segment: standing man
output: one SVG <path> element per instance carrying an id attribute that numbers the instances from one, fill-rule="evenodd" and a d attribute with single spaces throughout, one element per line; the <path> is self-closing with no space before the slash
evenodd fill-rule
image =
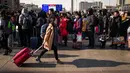
<path id="1" fill-rule="evenodd" d="M 29 47 L 30 43 L 31 32 L 33 31 L 29 31 L 32 29 L 32 17 L 28 14 L 28 10 L 25 8 L 23 8 L 22 11 L 21 15 L 19 17 L 19 23 L 22 27 L 22 35 L 23 39 L 22 41 L 21 39 L 23 46 L 28 47 Z"/>
<path id="2" fill-rule="evenodd" d="M 112 22 L 110 26 L 110 35 L 112 38 L 112 43 L 111 47 L 117 48 L 117 45 L 114 45 L 113 42 L 113 37 L 118 37 L 119 34 L 120 36 L 120 31 L 121 21 L 122 21 L 121 17 L 119 13 L 119 11 L 115 11 L 114 14 L 114 18 L 113 16 Z"/>
<path id="3" fill-rule="evenodd" d="M 95 17 L 93 13 L 93 9 L 91 8 L 88 9 L 88 13 L 87 20 L 88 22 L 87 31 L 88 29 L 87 34 L 88 34 L 89 42 L 88 48 L 94 48 L 95 41 L 94 40 L 94 28 L 96 24 L 95 21 Z"/>
<path id="4" fill-rule="evenodd" d="M 102 13 L 103 17 L 102 21 L 103 19 L 103 24 L 102 28 L 103 26 L 103 31 L 101 32 L 105 32 L 107 35 L 108 31 L 108 26 L 109 28 L 108 21 L 107 10 L 105 9 L 103 9 Z"/>
<path id="5" fill-rule="evenodd" d="M 2 12 L 1 10 L 0 23 L 0 33 L 1 31 L 0 36 L 0 45 L 3 46 L 1 47 L 5 49 L 5 51 L 3 55 L 9 55 L 12 51 L 8 46 L 8 40 L 9 34 L 7 33 L 12 31 L 10 30 L 9 32 L 8 26 L 9 20 L 10 20 L 8 16 L 9 15 L 7 15 L 5 10 L 3 10 Z"/>

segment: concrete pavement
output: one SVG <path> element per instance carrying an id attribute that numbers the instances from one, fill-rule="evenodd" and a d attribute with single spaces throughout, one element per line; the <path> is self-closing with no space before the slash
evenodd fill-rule
<path id="1" fill-rule="evenodd" d="M 45 54 L 41 60 L 44 62 L 42 63 L 38 63 L 35 61 L 35 57 L 40 53 L 40 51 L 38 52 L 32 57 L 25 62 L 22 67 L 17 67 L 17 66 L 13 64 L 12 57 L 21 49 L 15 49 L 11 55 L 9 56 L 3 56 L 1 53 L 0 58 L 0 73 L 130 73 L 130 51 L 126 50 L 121 50 L 113 49 L 107 48 L 109 49 L 90 49 L 84 48 L 81 50 L 76 50 L 72 49 L 70 44 L 72 44 L 73 43 L 69 43 L 69 47 L 60 47 L 59 50 L 59 57 L 65 64 L 62 65 L 56 64 L 56 62 L 54 58 L 53 51 L 51 51 Z"/>

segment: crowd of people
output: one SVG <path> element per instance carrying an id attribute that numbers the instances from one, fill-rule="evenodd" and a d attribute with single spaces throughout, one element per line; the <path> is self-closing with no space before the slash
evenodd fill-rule
<path id="1" fill-rule="evenodd" d="M 72 37 L 73 45 L 72 47 L 75 49 L 80 49 L 82 45 L 82 40 L 86 40 L 86 37 L 88 37 L 89 41 L 88 48 L 94 48 L 95 46 L 95 34 L 99 36 L 101 40 L 100 39 L 101 44 L 101 48 L 105 48 L 107 40 L 106 39 L 102 39 L 108 36 L 112 38 L 112 44 L 109 46 L 117 48 L 118 46 L 118 45 L 117 44 L 113 44 L 114 38 L 115 37 L 119 36 L 123 36 L 125 38 L 125 42 L 127 42 L 127 30 L 129 26 L 129 20 L 127 17 L 127 12 L 123 11 L 118 11 L 110 12 L 109 13 L 107 9 L 104 9 L 97 11 L 91 8 L 90 8 L 85 12 L 76 11 L 72 13 L 68 12 L 63 12 L 55 11 L 52 9 L 50 9 L 48 13 L 45 12 L 41 10 L 38 14 L 34 11 L 33 10 L 29 11 L 25 8 L 24 8 L 20 11 L 14 12 L 10 12 L 5 10 L 1 10 L 0 19 L 0 47 L 5 49 L 5 51 L 4 55 L 7 55 L 11 53 L 13 51 L 9 48 L 9 44 L 13 44 L 17 41 L 18 42 L 18 46 L 26 47 L 30 47 L 30 39 L 33 35 L 34 36 L 38 37 L 38 45 L 39 47 L 42 43 L 45 49 L 43 50 L 36 60 L 39 61 L 40 61 L 41 56 L 49 50 L 53 49 L 54 51 L 55 57 L 58 62 L 60 62 L 59 58 L 58 60 L 57 49 L 57 45 L 67 46 L 68 36 L 69 35 L 73 36 Z M 125 43 L 123 43 L 119 45 L 119 48 L 120 47 L 124 48 L 125 47 Z M 62 39 L 65 42 L 63 43 L 62 44 Z M 8 41 L 12 38 L 11 42 Z"/>

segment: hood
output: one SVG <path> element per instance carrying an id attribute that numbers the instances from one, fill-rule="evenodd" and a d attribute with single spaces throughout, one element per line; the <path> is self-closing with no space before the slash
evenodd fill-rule
<path id="1" fill-rule="evenodd" d="M 21 14 L 25 15 L 28 14 L 28 9 L 27 8 L 23 8 Z"/>
<path id="2" fill-rule="evenodd" d="M 102 12 L 103 17 L 104 16 L 107 15 L 107 9 L 103 9 Z"/>
<path id="3" fill-rule="evenodd" d="M 44 11 L 42 11 L 38 13 L 38 17 L 46 18 L 47 16 L 46 17 L 46 12 Z"/>
<path id="4" fill-rule="evenodd" d="M 87 15 L 93 15 L 93 9 L 91 8 L 88 9 L 89 14 Z"/>

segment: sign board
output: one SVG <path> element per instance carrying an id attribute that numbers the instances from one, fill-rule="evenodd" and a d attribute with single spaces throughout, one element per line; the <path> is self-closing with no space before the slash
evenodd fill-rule
<path id="1" fill-rule="evenodd" d="M 53 9 L 56 11 L 62 11 L 62 5 L 60 4 L 43 4 L 42 6 L 42 10 L 46 12 L 50 11 L 48 10 L 52 8 Z"/>

